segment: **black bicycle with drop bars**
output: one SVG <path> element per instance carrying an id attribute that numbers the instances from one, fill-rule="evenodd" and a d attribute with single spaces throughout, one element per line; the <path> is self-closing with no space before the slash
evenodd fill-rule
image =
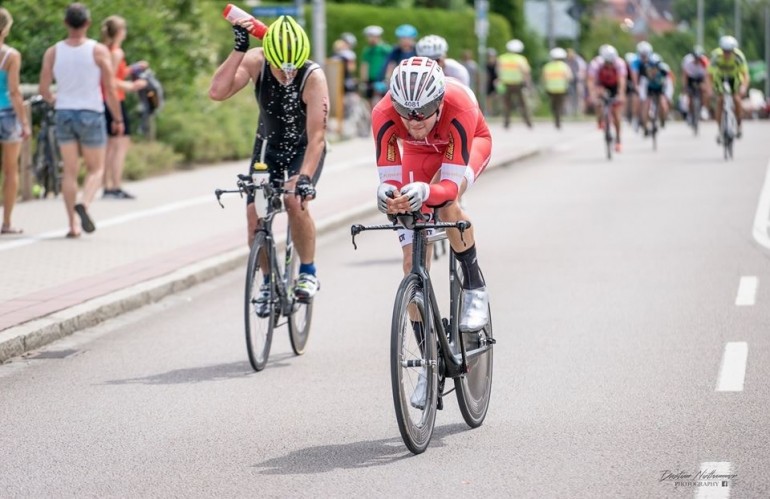
<path id="1" fill-rule="evenodd" d="M 221 196 L 227 193 L 237 193 L 241 195 L 264 196 L 267 201 L 267 212 L 262 220 L 249 253 L 245 286 L 244 311 L 246 341 L 249 360 L 255 371 L 261 371 L 266 365 L 271 347 L 274 330 L 287 323 L 292 349 L 297 356 L 305 352 L 310 330 L 313 308 L 312 301 L 303 301 L 296 298 L 293 291 L 299 272 L 299 259 L 291 239 L 291 226 L 287 225 L 284 258 L 280 258 L 272 227 L 274 219 L 278 214 L 285 211 L 283 196 L 295 192 L 284 188 L 285 180 L 273 180 L 269 183 L 256 184 L 249 175 L 239 174 L 236 190 L 215 189 L 216 199 L 222 207 Z M 268 307 L 259 302 L 260 287 L 264 282 L 269 290 Z"/>
<path id="2" fill-rule="evenodd" d="M 461 234 L 471 226 L 469 221 L 450 222 L 428 221 L 420 212 L 396 217 L 391 224 L 367 226 L 358 224 L 351 227 L 353 244 L 356 250 L 355 237 L 363 231 L 410 229 L 414 231 L 411 272 L 404 277 L 397 291 L 391 323 L 391 378 L 393 401 L 400 432 L 404 442 L 411 452 L 418 454 L 424 452 L 432 437 L 437 409 L 443 409 L 443 398 L 453 390 L 444 391 L 446 379 L 452 379 L 462 417 L 470 427 L 475 428 L 483 424 L 490 402 L 493 365 L 493 346 L 492 321 L 481 331 L 470 333 L 460 333 L 459 322 L 462 300 L 462 273 L 453 252 L 449 262 L 450 303 L 448 317 L 442 317 L 426 264 L 427 245 L 447 237 L 445 230 L 431 235 L 430 229 L 458 229 Z M 420 376 L 424 376 L 427 381 L 426 398 L 419 404 L 413 404 L 412 397 Z"/>
<path id="3" fill-rule="evenodd" d="M 62 160 L 58 142 L 55 135 L 55 119 L 56 113 L 54 107 L 44 100 L 41 95 L 35 95 L 28 100 L 33 113 L 40 114 L 40 127 L 36 139 L 36 143 L 31 165 L 32 170 L 37 184 L 41 189 L 39 197 L 46 198 L 49 194 L 55 197 L 61 192 Z"/>

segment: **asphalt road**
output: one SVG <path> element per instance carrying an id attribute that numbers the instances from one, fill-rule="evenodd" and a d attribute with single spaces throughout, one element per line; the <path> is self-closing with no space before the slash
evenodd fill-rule
<path id="1" fill-rule="evenodd" d="M 389 375 L 389 326 L 392 302 L 400 277 L 400 252 L 394 234 L 362 234 L 355 252 L 344 230 L 320 238 L 317 259 L 322 285 L 307 354 L 293 357 L 285 330 L 277 333 L 267 370 L 253 374 L 246 358 L 241 319 L 243 271 L 238 271 L 56 343 L 31 356 L 0 366 L 0 496 L 382 497 L 463 495 L 513 497 L 763 497 L 770 495 L 768 414 L 770 363 L 770 286 L 770 252 L 751 236 L 755 219 L 766 222 L 770 213 L 757 212 L 770 155 L 770 125 L 748 123 L 733 162 L 723 161 L 710 123 L 696 139 L 679 123 L 663 131 L 657 153 L 639 137 L 628 135 L 623 153 L 610 162 L 604 160 L 601 138 L 558 146 L 551 153 L 483 175 L 466 198 L 477 232 L 479 258 L 490 287 L 497 344 L 491 408 L 482 428 L 468 430 L 452 398 L 438 417 L 435 435 L 427 453 L 413 457 L 401 443 L 392 406 Z M 696 475 L 702 469 L 731 478 Z"/>

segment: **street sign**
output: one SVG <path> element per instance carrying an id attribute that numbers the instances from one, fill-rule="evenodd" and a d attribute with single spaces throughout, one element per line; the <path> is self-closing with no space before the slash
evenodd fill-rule
<path id="1" fill-rule="evenodd" d="M 295 17 L 299 17 L 301 15 L 300 10 L 296 5 L 277 5 L 275 6 L 258 6 L 252 8 L 251 13 L 255 18 L 263 18 L 278 17 L 284 15 Z"/>

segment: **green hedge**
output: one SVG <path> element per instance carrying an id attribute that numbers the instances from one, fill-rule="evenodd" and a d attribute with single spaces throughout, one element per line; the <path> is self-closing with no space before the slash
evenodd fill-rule
<path id="1" fill-rule="evenodd" d="M 474 32 L 475 18 L 473 10 L 457 11 L 444 11 L 435 9 L 413 8 L 408 10 L 349 4 L 326 4 L 327 55 L 331 53 L 331 44 L 344 32 L 351 32 L 356 36 L 359 42 L 355 50 L 360 54 L 366 44 L 362 31 L 365 27 L 374 24 L 381 26 L 385 29 L 384 40 L 393 45 L 396 41 L 394 33 L 397 26 L 406 23 L 412 24 L 418 29 L 420 36 L 431 34 L 440 35 L 447 39 L 449 46 L 449 56 L 459 59 L 463 49 L 470 49 L 476 52 L 477 40 Z M 490 27 L 487 45 L 495 48 L 499 51 L 503 49 L 506 42 L 512 38 L 510 26 L 502 16 L 495 14 L 489 14 Z M 309 33 L 312 29 L 312 12 L 309 6 L 306 10 L 307 28 Z"/>

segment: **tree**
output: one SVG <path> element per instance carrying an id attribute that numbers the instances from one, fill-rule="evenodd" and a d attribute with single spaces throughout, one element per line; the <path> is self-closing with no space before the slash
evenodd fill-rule
<path id="1" fill-rule="evenodd" d="M 205 68 L 211 67 L 211 60 L 216 50 L 216 45 L 208 36 L 209 30 L 203 29 L 205 16 L 213 14 L 202 12 L 197 1 L 191 0 L 133 0 L 129 6 L 123 1 L 94 0 L 86 3 L 91 12 L 92 25 L 88 33 L 90 37 L 99 39 L 99 28 L 103 19 L 112 14 L 123 16 L 127 20 L 128 35 L 124 48 L 129 62 L 142 59 L 148 61 L 169 93 L 187 92 L 190 87 L 189 82 Z M 2 2 L 11 12 L 15 20 L 7 43 L 19 49 L 23 57 L 21 80 L 26 83 L 37 83 L 43 56 L 46 49 L 66 36 L 66 29 L 63 24 L 65 2 L 58 0 L 15 0 L 11 2 Z"/>

